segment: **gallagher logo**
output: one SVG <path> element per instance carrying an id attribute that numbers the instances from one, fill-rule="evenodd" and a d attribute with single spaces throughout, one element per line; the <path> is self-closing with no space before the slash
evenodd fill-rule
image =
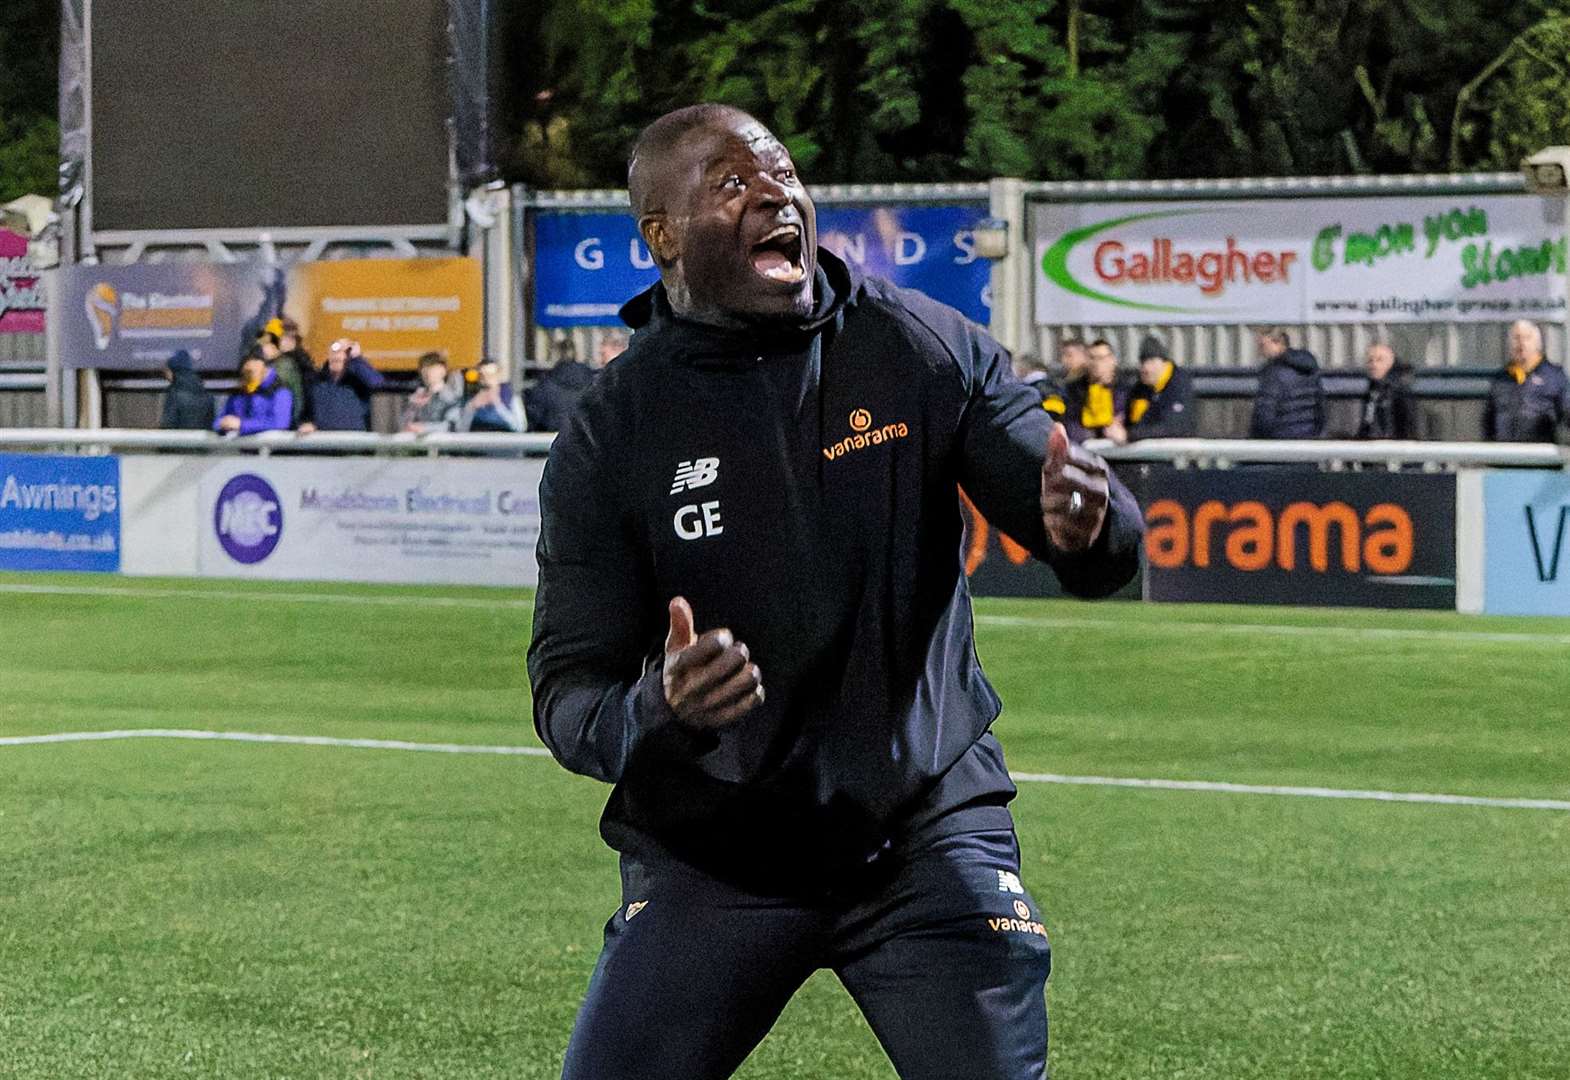
<path id="1" fill-rule="evenodd" d="M 1322 573 L 1330 572 L 1333 559 L 1345 573 L 1360 573 L 1364 568 L 1377 575 L 1402 575 L 1412 566 L 1414 551 L 1414 527 L 1407 510 L 1390 502 L 1372 505 L 1362 517 L 1348 503 L 1335 501 L 1323 505 L 1296 501 L 1283 507 L 1277 516 L 1263 502 L 1248 500 L 1229 505 L 1215 499 L 1200 503 L 1191 514 L 1175 499 L 1160 499 L 1147 508 L 1146 550 L 1151 565 L 1160 569 L 1205 568 L 1216 562 L 1240 571 L 1297 570 L 1300 538 L 1306 533 L 1309 570 Z"/>
<path id="2" fill-rule="evenodd" d="M 1232 235 L 1221 242 L 1183 249 L 1174 238 L 1158 235 L 1129 242 L 1117 239 L 1101 239 L 1090 252 L 1093 285 L 1079 279 L 1069 268 L 1070 256 L 1076 249 L 1112 229 L 1139 222 L 1204 214 L 1236 213 L 1218 210 L 1186 210 L 1142 213 L 1099 222 L 1065 233 L 1043 253 L 1041 267 L 1047 279 L 1066 291 L 1111 305 L 1155 312 L 1186 313 L 1205 311 L 1220 314 L 1231 310 L 1213 306 L 1187 307 L 1143 301 L 1102 291 L 1107 288 L 1178 286 L 1195 287 L 1204 299 L 1219 298 L 1230 285 L 1290 285 L 1292 266 L 1300 256 L 1292 250 L 1255 250 L 1241 247 Z"/>
<path id="3" fill-rule="evenodd" d="M 276 492 L 266 480 L 253 474 L 240 474 L 228 481 L 219 494 L 215 507 L 214 524 L 217 537 L 225 552 L 237 562 L 248 565 L 258 563 L 269 556 L 280 541 L 283 524 L 281 504 Z"/>

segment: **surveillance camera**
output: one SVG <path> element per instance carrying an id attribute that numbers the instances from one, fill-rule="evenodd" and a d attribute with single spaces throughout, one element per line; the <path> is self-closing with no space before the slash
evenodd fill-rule
<path id="1" fill-rule="evenodd" d="M 1522 170 L 1528 190 L 1536 194 L 1564 196 L 1570 195 L 1570 146 L 1551 146 L 1536 153 L 1522 161 Z"/>

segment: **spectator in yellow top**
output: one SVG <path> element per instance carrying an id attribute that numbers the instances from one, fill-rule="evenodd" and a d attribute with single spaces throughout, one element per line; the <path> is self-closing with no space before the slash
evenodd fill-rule
<path id="1" fill-rule="evenodd" d="M 1138 379 L 1127 400 L 1125 421 L 1116 422 L 1107 429 L 1107 436 L 1120 444 L 1139 439 L 1190 437 L 1196 432 L 1192 376 L 1170 359 L 1166 346 L 1155 335 L 1147 335 L 1140 344 Z"/>
<path id="2" fill-rule="evenodd" d="M 1485 439 L 1497 442 L 1553 442 L 1562 432 L 1570 416 L 1570 383 L 1561 367 L 1545 360 L 1541 330 L 1530 321 L 1520 320 L 1510 326 L 1508 338 L 1509 356 L 1507 363 L 1492 379 L 1484 416 Z"/>
<path id="3" fill-rule="evenodd" d="M 1098 339 L 1089 346 L 1085 377 L 1070 382 L 1066 388 L 1064 422 L 1070 438 L 1078 442 L 1105 436 L 1109 427 L 1121 421 L 1125 406 L 1125 392 L 1117 385 L 1118 358 L 1110 343 L 1103 339 Z"/>

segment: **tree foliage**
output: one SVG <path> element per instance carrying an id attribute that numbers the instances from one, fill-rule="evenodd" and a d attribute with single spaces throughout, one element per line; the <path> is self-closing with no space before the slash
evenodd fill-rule
<path id="1" fill-rule="evenodd" d="M 703 100 L 725 101 L 753 111 L 783 138 L 808 176 L 819 183 L 981 179 L 1002 174 L 1047 180 L 1283 175 L 1516 168 L 1523 155 L 1570 138 L 1570 22 L 1561 0 L 1479 4 L 1474 0 L 857 0 L 529 0 L 502 5 L 501 158 L 510 177 L 541 187 L 621 186 L 626 152 L 640 127 L 670 108 Z M 58 0 L 8 0 L 0 5 L 0 199 L 55 186 Z"/>
<path id="2" fill-rule="evenodd" d="M 821 182 L 965 179 L 1005 175 L 1051 179 L 1288 175 L 1516 168 L 1522 155 L 1570 137 L 1570 34 L 1557 0 L 1481 5 L 1472 0 L 969 0 L 684 0 L 544 0 L 509 25 L 510 130 L 519 133 L 508 160 L 515 177 L 540 186 L 621 184 L 626 149 L 641 126 L 668 109 L 703 99 L 730 102 L 756 113 L 787 142 L 804 170 Z"/>

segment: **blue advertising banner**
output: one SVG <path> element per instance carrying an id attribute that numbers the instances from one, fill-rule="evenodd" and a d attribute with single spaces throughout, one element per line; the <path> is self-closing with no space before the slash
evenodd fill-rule
<path id="1" fill-rule="evenodd" d="M 817 208 L 819 243 L 864 272 L 920 291 L 955 308 L 983 326 L 990 321 L 990 263 L 973 252 L 973 228 L 989 215 L 986 206 L 974 205 Z M 541 327 L 615 324 L 620 305 L 658 280 L 657 270 L 630 214 L 595 212 L 541 212 L 535 220 L 535 319 Z"/>
<path id="2" fill-rule="evenodd" d="M 280 311 L 287 291 L 284 270 L 269 264 L 163 263 L 123 265 L 73 265 L 62 272 L 61 358 L 66 367 L 148 371 L 158 369 L 179 349 L 190 353 L 197 369 L 233 370 L 265 322 Z"/>
<path id="3" fill-rule="evenodd" d="M 1484 476 L 1484 611 L 1490 614 L 1542 615 L 1570 616 L 1570 501 L 1570 477 L 1559 471 L 1491 471 Z"/>
<path id="4" fill-rule="evenodd" d="M 0 455 L 0 569 L 115 572 L 119 569 L 121 544 L 119 459 L 115 457 L 62 457 L 35 455 Z"/>

